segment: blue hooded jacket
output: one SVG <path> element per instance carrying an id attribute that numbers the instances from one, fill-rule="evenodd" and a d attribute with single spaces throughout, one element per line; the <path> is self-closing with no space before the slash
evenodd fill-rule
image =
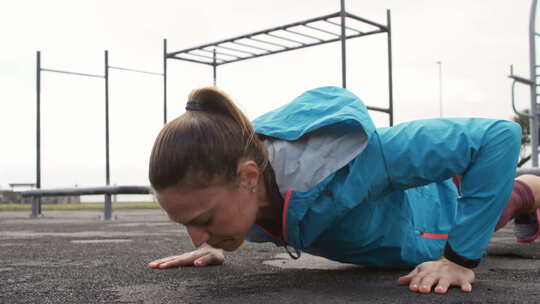
<path id="1" fill-rule="evenodd" d="M 341 262 L 387 267 L 408 267 L 443 256 L 446 248 L 464 260 L 476 260 L 482 258 L 496 223 L 511 193 L 520 144 L 521 130 L 518 124 L 507 121 L 475 118 L 437 119 L 415 121 L 376 130 L 362 101 L 349 91 L 336 87 L 323 87 L 306 92 L 287 104 L 256 119 L 253 123 L 257 133 L 271 137 L 273 149 L 280 152 L 270 158 L 284 202 L 281 236 L 272 236 L 257 226 L 253 227 L 252 234 L 267 241 L 283 242 L 300 250 Z M 457 173 L 463 177 L 460 194 L 450 178 Z M 299 153 L 307 139 L 318 142 L 318 146 Z M 346 138 L 337 145 L 327 138 Z"/>

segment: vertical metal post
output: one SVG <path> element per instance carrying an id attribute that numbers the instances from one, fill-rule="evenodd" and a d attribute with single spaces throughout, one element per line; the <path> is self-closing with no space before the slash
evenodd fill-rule
<path id="1" fill-rule="evenodd" d="M 215 88 L 216 84 L 217 73 L 216 58 L 216 50 L 214 47 L 213 52 L 213 85 Z"/>
<path id="2" fill-rule="evenodd" d="M 106 185 L 109 186 L 110 184 L 110 164 L 109 141 L 109 73 L 108 52 L 109 51 L 105 50 L 105 72 L 104 76 L 105 82 L 105 136 L 106 158 Z M 110 194 L 105 194 L 104 211 L 104 220 L 111 220 L 112 211 L 111 196 Z"/>
<path id="3" fill-rule="evenodd" d="M 530 63 L 530 79 L 531 83 L 530 88 L 531 99 L 530 106 L 530 115 L 531 113 L 530 121 L 531 143 L 531 152 L 532 166 L 536 168 L 538 165 L 538 142 L 539 140 L 537 98 L 537 92 L 536 61 L 536 48 L 535 44 L 536 38 L 535 39 L 536 32 L 535 28 L 537 0 L 533 0 L 531 7 L 529 27 L 529 41 Z"/>
<path id="4" fill-rule="evenodd" d="M 388 55 L 388 66 L 389 72 L 388 70 L 389 92 L 389 125 L 392 126 L 394 121 L 393 112 L 394 114 L 393 107 L 393 79 L 392 56 L 392 52 L 391 29 L 391 14 L 390 10 L 387 10 L 387 33 Z"/>
<path id="5" fill-rule="evenodd" d="M 163 87 L 164 105 L 163 103 L 164 109 L 164 115 L 163 120 L 165 125 L 167 122 L 167 39 L 164 39 L 163 42 L 163 81 L 164 79 Z"/>
<path id="6" fill-rule="evenodd" d="M 341 12 L 340 10 L 341 18 L 341 43 L 342 63 L 342 87 L 346 89 L 346 41 L 345 20 L 345 0 L 340 0 L 341 6 Z"/>
<path id="7" fill-rule="evenodd" d="M 439 73 L 439 99 L 440 115 L 441 119 L 443 116 L 443 111 L 442 92 L 442 63 L 441 61 L 437 61 Z"/>
<path id="8" fill-rule="evenodd" d="M 36 56 L 36 189 L 41 189 L 41 113 L 40 109 L 41 83 L 41 55 L 40 51 L 37 51 Z M 40 197 L 34 197 L 32 203 L 32 210 L 31 217 L 36 217 L 41 214 L 41 201 Z"/>

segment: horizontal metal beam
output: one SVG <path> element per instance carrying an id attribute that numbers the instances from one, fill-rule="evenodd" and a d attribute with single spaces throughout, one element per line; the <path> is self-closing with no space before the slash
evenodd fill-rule
<path id="1" fill-rule="evenodd" d="M 345 29 L 349 30 L 354 31 L 360 34 L 365 33 L 361 31 L 347 26 L 345 26 Z M 341 24 L 334 22 L 326 20 L 323 20 L 326 22 L 330 24 L 334 25 L 338 27 L 341 27 Z"/>
<path id="2" fill-rule="evenodd" d="M 391 113 L 390 109 L 377 107 L 370 106 L 366 106 L 367 109 L 370 110 L 375 111 L 382 112 L 390 114 Z"/>
<path id="3" fill-rule="evenodd" d="M 340 37 L 340 35 L 336 33 L 322 29 L 309 25 L 302 25 L 307 28 L 308 28 L 322 32 L 338 37 Z M 355 31 L 359 33 L 361 32 L 359 31 Z"/>
<path id="4" fill-rule="evenodd" d="M 34 197 L 57 196 L 72 196 L 89 195 L 112 194 L 150 194 L 152 189 L 148 186 L 103 186 L 101 187 L 87 187 L 81 188 L 77 187 L 71 188 L 48 189 L 30 190 L 21 192 L 22 197 Z"/>
<path id="5" fill-rule="evenodd" d="M 201 61 L 193 59 L 191 59 L 180 57 L 173 56 L 171 57 L 167 57 L 170 59 L 174 59 L 186 61 L 194 63 L 204 64 L 208 65 L 213 66 L 213 62 L 209 62 Z"/>
<path id="6" fill-rule="evenodd" d="M 509 77 L 517 82 L 529 85 L 534 85 L 535 83 L 529 79 L 519 76 L 513 75 L 509 75 Z"/>
<path id="7" fill-rule="evenodd" d="M 237 58 L 242 58 L 242 57 L 235 55 L 222 52 L 216 51 L 215 52 L 216 55 L 220 55 L 232 57 Z M 210 53 L 214 54 L 214 51 L 203 49 L 199 49 L 199 51 L 207 52 Z"/>
<path id="8" fill-rule="evenodd" d="M 289 49 L 289 47 L 288 46 L 277 43 L 271 42 L 256 38 L 250 37 L 248 37 L 244 39 L 252 40 L 257 42 L 274 46 L 283 48 L 284 49 Z"/>
<path id="9" fill-rule="evenodd" d="M 531 174 L 533 175 L 540 176 L 540 168 L 518 168 L 516 174 L 518 176 L 526 174 Z"/>
<path id="10" fill-rule="evenodd" d="M 325 41 L 325 40 L 318 37 L 317 37 L 303 33 L 295 31 L 288 29 L 287 29 L 284 31 L 291 33 L 302 36 L 312 39 L 317 40 L 321 42 Z"/>
<path id="11" fill-rule="evenodd" d="M 235 41 L 230 43 L 235 44 L 243 46 L 249 48 L 261 50 L 269 53 L 273 52 L 272 50 L 266 49 L 261 47 L 255 46 L 248 44 Z M 257 55 L 256 53 L 255 55 Z"/>
<path id="12" fill-rule="evenodd" d="M 65 74 L 80 76 L 90 77 L 101 78 L 105 78 L 105 76 L 103 75 L 88 74 L 84 73 L 74 72 L 58 70 L 51 69 L 41 68 L 41 71 L 51 72 Z"/>
<path id="13" fill-rule="evenodd" d="M 279 39 L 280 39 L 294 43 L 301 45 L 305 45 L 307 44 L 296 40 L 295 40 L 285 37 L 280 36 L 272 33 L 267 33 L 266 35 Z"/>
<path id="14" fill-rule="evenodd" d="M 110 69 L 120 70 L 125 71 L 141 73 L 154 75 L 163 76 L 164 74 L 162 73 L 152 72 L 140 70 L 131 69 L 127 68 L 113 66 L 109 66 Z"/>
<path id="15" fill-rule="evenodd" d="M 256 55 L 256 53 L 254 53 L 243 50 L 227 47 L 220 45 L 218 46 L 216 46 L 216 48 L 220 48 L 233 51 L 247 54 L 252 55 Z"/>
<path id="16" fill-rule="evenodd" d="M 186 53 L 186 55 L 194 56 L 198 57 L 211 59 L 214 60 L 214 57 L 212 56 L 207 56 L 198 54 L 190 53 Z M 223 59 L 215 59 L 221 61 L 226 61 Z"/>
<path id="17" fill-rule="evenodd" d="M 378 23 L 355 15 L 347 12 L 345 12 L 346 16 L 354 19 L 361 22 L 366 23 L 384 30 L 387 31 L 388 31 L 388 27 L 384 25 Z"/>

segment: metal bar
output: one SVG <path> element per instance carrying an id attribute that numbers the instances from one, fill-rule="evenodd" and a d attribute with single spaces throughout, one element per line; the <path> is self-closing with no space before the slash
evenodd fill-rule
<path id="1" fill-rule="evenodd" d="M 288 41 L 302 45 L 306 45 L 306 43 L 305 43 L 291 39 L 277 35 L 268 33 L 267 35 L 266 33 L 266 35 L 280 39 L 287 41 Z"/>
<path id="2" fill-rule="evenodd" d="M 531 116 L 530 119 L 531 143 L 532 167 L 538 167 L 538 145 L 539 141 L 538 126 L 538 112 L 537 105 L 536 88 L 535 84 L 530 86 L 531 92 L 530 112 Z M 530 17 L 529 24 L 529 37 L 530 68 L 530 78 L 531 82 L 534 79 L 536 62 L 536 48 L 535 33 L 536 14 L 537 0 L 533 0 L 531 7 Z"/>
<path id="3" fill-rule="evenodd" d="M 230 42 L 232 43 L 247 47 L 248 47 L 260 50 L 268 52 L 272 52 L 272 50 L 270 50 L 256 46 L 255 46 L 248 44 L 237 42 Z"/>
<path id="4" fill-rule="evenodd" d="M 108 52 L 109 51 L 105 50 L 105 136 L 106 158 L 106 186 L 110 186 L 110 170 L 109 135 L 109 79 L 108 75 L 109 70 L 108 57 Z M 104 199 L 104 220 L 110 220 L 112 217 L 112 209 L 111 198 L 110 194 L 105 194 Z"/>
<path id="5" fill-rule="evenodd" d="M 164 96 L 163 105 L 163 115 L 164 126 L 167 122 L 167 41 L 165 38 L 163 41 L 163 74 L 164 78 L 163 89 L 163 98 Z"/>
<path id="6" fill-rule="evenodd" d="M 109 119 L 110 119 L 109 114 L 109 82 L 108 71 L 109 67 L 108 62 L 109 62 L 108 57 L 108 52 L 106 49 L 104 53 L 105 73 L 105 151 L 105 158 L 106 162 L 105 166 L 106 172 L 105 171 L 106 185 L 110 185 L 110 159 L 109 138 L 109 126 L 110 128 Z"/>
<path id="7" fill-rule="evenodd" d="M 518 174 L 517 172 L 516 176 L 519 176 L 519 171 L 522 166 L 531 159 L 531 155 L 527 155 L 529 156 L 526 156 L 520 159 L 517 165 L 518 169 Z M 538 169 L 537 167 L 536 169 Z M 523 174 L 522 172 L 521 174 Z"/>
<path id="8" fill-rule="evenodd" d="M 357 33 L 361 34 L 365 33 L 361 31 L 350 27 L 346 27 L 346 29 L 357 32 Z M 338 23 L 332 22 L 333 21 L 323 20 L 326 22 L 336 26 L 340 27 L 342 26 Z"/>
<path id="9" fill-rule="evenodd" d="M 340 36 L 341 44 L 341 58 L 342 64 L 341 68 L 342 72 L 342 87 L 346 89 L 346 43 L 345 22 L 345 18 L 346 14 L 345 9 L 345 0 L 340 0 L 341 6 L 340 18 L 341 20 L 341 38 Z"/>
<path id="10" fill-rule="evenodd" d="M 324 39 L 321 39 L 317 37 L 310 35 L 295 31 L 288 29 L 283 30 L 294 34 L 300 35 L 311 39 L 319 40 L 320 41 L 324 41 Z"/>
<path id="11" fill-rule="evenodd" d="M 162 73 L 152 72 L 140 70 L 131 69 L 127 68 L 113 66 L 109 66 L 109 69 L 112 69 L 126 71 L 140 73 L 155 75 L 162 76 L 164 75 Z"/>
<path id="12" fill-rule="evenodd" d="M 186 53 L 186 55 L 196 56 L 197 57 L 208 58 L 213 60 L 213 57 L 212 56 L 208 56 L 196 54 L 190 53 Z M 225 61 L 226 60 L 220 59 L 217 60 L 221 61 Z"/>
<path id="13" fill-rule="evenodd" d="M 187 61 L 195 63 L 210 65 L 212 65 L 212 62 L 208 62 L 202 61 L 191 59 L 179 57 L 167 57 L 167 59 L 175 59 L 180 60 Z"/>
<path id="14" fill-rule="evenodd" d="M 336 38 L 322 42 L 319 42 L 307 45 L 298 46 L 296 47 L 292 47 L 289 49 L 284 49 L 273 51 L 269 53 L 265 53 L 259 54 L 255 56 L 250 57 L 246 57 L 241 59 L 227 61 L 217 65 L 219 66 L 220 65 L 232 63 L 250 59 L 261 57 L 289 51 L 300 49 L 313 46 L 325 44 L 335 42 L 340 40 L 340 38 Z M 351 36 L 348 36 L 347 39 L 357 38 L 359 37 L 388 32 L 385 30 L 376 30 L 374 31 L 365 33 Z M 172 57 L 175 58 L 177 57 Z"/>
<path id="15" fill-rule="evenodd" d="M 511 92 L 511 94 L 512 108 L 514 112 L 515 113 L 519 116 L 530 118 L 530 115 L 522 113 L 518 111 L 515 105 L 515 84 L 519 82 L 518 81 L 514 79 L 512 83 Z M 510 76 L 508 77 L 512 78 L 513 72 L 513 65 L 511 65 L 510 68 Z"/>
<path id="16" fill-rule="evenodd" d="M 40 70 L 44 71 L 57 73 L 66 74 L 72 75 L 89 77 L 104 78 L 104 76 L 103 75 L 99 75 L 82 73 L 66 71 L 57 70 L 51 69 L 47 69 L 43 68 Z"/>
<path id="17" fill-rule="evenodd" d="M 221 55 L 233 57 L 238 58 L 242 58 L 242 57 L 234 55 L 221 52 L 216 52 L 214 47 L 214 51 L 212 51 L 204 49 L 200 49 L 199 51 L 201 51 L 208 52 L 213 54 L 214 52 L 219 55 Z"/>
<path id="18" fill-rule="evenodd" d="M 257 55 L 254 53 L 245 51 L 227 47 L 219 45 L 220 46 L 216 46 L 217 48 L 221 48 L 234 51 L 243 53 L 251 55 Z"/>
<path id="19" fill-rule="evenodd" d="M 389 111 L 390 109 L 389 118 L 389 126 L 393 126 L 394 119 L 393 115 L 394 111 L 393 104 L 393 70 L 392 51 L 391 28 L 391 14 L 390 10 L 387 10 L 387 33 L 388 55 L 388 65 L 389 73 L 388 71 L 389 93 Z"/>
<path id="20" fill-rule="evenodd" d="M 534 82 L 530 80 L 523 77 L 511 74 L 510 76 L 509 74 L 509 78 L 511 78 L 516 81 L 520 83 L 522 83 L 528 85 L 533 85 L 534 83 Z"/>
<path id="21" fill-rule="evenodd" d="M 382 112 L 390 114 L 390 109 L 383 108 L 371 106 L 367 106 L 365 107 L 369 110 L 375 111 Z"/>
<path id="22" fill-rule="evenodd" d="M 36 122 L 36 188 L 39 189 L 41 188 L 41 110 L 40 112 L 41 105 L 41 56 L 40 51 L 37 51 L 36 58 Z M 31 217 L 37 217 L 41 213 L 39 208 L 40 202 L 40 198 L 35 198 L 32 203 L 32 210 Z"/>
<path id="23" fill-rule="evenodd" d="M 255 38 L 252 38 L 250 37 L 245 39 L 256 41 L 261 43 L 265 43 L 266 44 L 275 46 L 284 48 L 286 49 L 290 47 L 283 45 L 280 44 L 267 41 Z"/>
<path id="24" fill-rule="evenodd" d="M 83 187 L 50 189 L 30 190 L 24 191 L 20 194 L 24 197 L 37 197 L 60 196 L 98 195 L 105 194 L 149 194 L 152 192 L 150 187 L 146 186 L 103 186 L 99 187 Z"/>
<path id="25" fill-rule="evenodd" d="M 302 25 L 305 27 L 315 30 L 319 31 L 335 36 L 340 37 L 340 35 L 323 29 L 318 28 L 313 26 L 307 25 Z"/>
<path id="26" fill-rule="evenodd" d="M 31 212 L 31 216 L 30 217 L 34 218 L 39 216 L 40 212 L 39 211 L 39 200 L 42 198 L 38 197 L 34 197 L 32 200 Z"/>
<path id="27" fill-rule="evenodd" d="M 535 35 L 540 37 L 540 34 L 539 33 L 535 33 Z"/>
<path id="28" fill-rule="evenodd" d="M 106 193 L 104 196 L 104 220 L 111 220 L 112 218 L 112 209 L 111 194 Z"/>
<path id="29" fill-rule="evenodd" d="M 234 42 L 238 40 L 257 35 L 261 34 L 265 34 L 269 32 L 286 29 L 286 28 L 301 25 L 308 23 L 314 22 L 331 18 L 338 17 L 340 13 L 335 13 L 326 15 L 297 22 L 260 31 L 255 32 L 240 36 L 215 42 L 194 47 L 174 52 L 166 54 L 170 57 L 179 54 L 188 52 L 193 50 L 200 49 L 213 46 L 217 46 L 220 44 L 230 42 Z"/>
<path id="30" fill-rule="evenodd" d="M 524 168 L 522 169 L 518 169 L 516 173 L 516 176 L 518 176 L 526 174 L 532 174 L 538 176 L 540 176 L 540 169 L 538 168 Z"/>
<path id="31" fill-rule="evenodd" d="M 214 48 L 213 57 L 213 84 L 215 88 L 216 84 L 216 79 L 217 75 L 216 75 L 217 73 L 216 68 L 217 70 L 216 61 L 216 52 Z"/>
<path id="32" fill-rule="evenodd" d="M 369 20 L 355 15 L 347 12 L 345 12 L 346 16 L 357 20 L 371 25 L 383 30 L 388 30 L 387 26 L 385 26 L 376 22 L 372 21 Z"/>

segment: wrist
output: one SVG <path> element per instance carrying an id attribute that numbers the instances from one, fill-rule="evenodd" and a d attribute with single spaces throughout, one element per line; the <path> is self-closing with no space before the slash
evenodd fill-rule
<path id="1" fill-rule="evenodd" d="M 480 259 L 469 259 L 462 256 L 458 254 L 453 250 L 448 242 L 447 242 L 445 247 L 444 254 L 443 258 L 454 263 L 463 267 L 471 269 L 477 267 L 480 262 Z"/>

